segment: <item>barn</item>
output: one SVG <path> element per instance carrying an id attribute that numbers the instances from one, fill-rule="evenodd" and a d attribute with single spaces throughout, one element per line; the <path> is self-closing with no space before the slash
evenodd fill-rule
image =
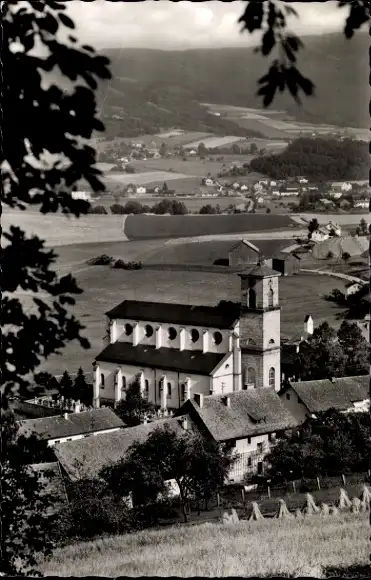
<path id="1" fill-rule="evenodd" d="M 260 257 L 260 252 L 259 248 L 250 242 L 246 240 L 241 240 L 231 248 L 229 252 L 228 257 L 229 266 L 242 266 L 248 264 L 255 264 L 259 261 Z"/>
<path id="2" fill-rule="evenodd" d="M 293 275 L 299 273 L 300 269 L 300 258 L 297 254 L 291 253 L 286 253 L 280 252 L 273 257 L 269 262 L 271 262 L 271 268 L 276 271 L 280 272 L 283 276 Z"/>

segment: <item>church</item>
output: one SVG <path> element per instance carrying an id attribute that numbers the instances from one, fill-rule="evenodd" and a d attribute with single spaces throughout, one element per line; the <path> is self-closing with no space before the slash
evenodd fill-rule
<path id="1" fill-rule="evenodd" d="M 262 261 L 238 273 L 240 280 L 240 305 L 197 306 L 169 303 L 160 303 L 126 300 L 106 313 L 108 323 L 105 347 L 94 361 L 94 405 L 97 409 L 102 405 L 113 406 L 125 397 L 127 387 L 139 376 L 142 395 L 163 411 L 173 412 L 196 395 L 219 395 L 250 389 L 270 388 L 278 392 L 281 386 L 280 351 L 280 337 L 279 272 L 273 270 Z"/>

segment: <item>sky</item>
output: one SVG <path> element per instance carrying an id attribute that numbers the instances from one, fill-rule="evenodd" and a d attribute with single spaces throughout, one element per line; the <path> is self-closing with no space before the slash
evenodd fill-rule
<path id="1" fill-rule="evenodd" d="M 191 2 L 187 1 L 173 2 L 166 0 L 138 2 L 111 2 L 107 0 L 96 0 L 92 2 L 84 2 L 80 0 L 73 0 L 68 3 L 67 12 L 75 22 L 80 40 L 97 48 L 148 48 L 170 50 L 197 48 L 210 48 L 240 46 L 248 46 L 255 43 L 257 37 L 246 32 L 240 34 L 241 26 L 237 21 L 244 9 L 246 2 L 236 1 L 230 3 L 212 0 L 207 2 Z M 298 35 L 319 34 L 338 31 L 343 28 L 347 10 L 338 8 L 335 0 L 324 2 L 294 3 L 300 18 L 291 18 L 292 28 Z"/>

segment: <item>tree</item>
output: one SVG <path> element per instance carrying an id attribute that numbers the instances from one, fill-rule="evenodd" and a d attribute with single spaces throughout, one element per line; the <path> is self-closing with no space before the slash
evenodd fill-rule
<path id="1" fill-rule="evenodd" d="M 92 385 L 89 385 L 87 381 L 84 373 L 82 368 L 80 367 L 74 382 L 73 391 L 75 400 L 80 400 L 84 405 L 88 406 L 92 406 L 93 402 L 93 389 Z"/>
<path id="2" fill-rule="evenodd" d="M 368 374 L 370 366 L 370 354 L 371 350 L 368 342 L 363 336 L 361 331 L 356 323 L 350 323 L 347 321 L 343 321 L 339 329 L 337 334 L 339 345 L 341 346 L 345 359 L 345 376 L 354 376 L 362 374 Z"/>
<path id="3" fill-rule="evenodd" d="M 69 33 L 75 24 L 64 13 L 66 7 L 58 2 L 41 1 L 21 3 L 11 0 L 2 5 L 3 40 L 2 45 L 2 130 L 3 160 L 2 164 L 3 204 L 14 209 L 23 209 L 32 206 L 44 214 L 61 210 L 63 214 L 79 215 L 88 211 L 89 203 L 72 199 L 71 192 L 74 185 L 80 179 L 87 180 L 93 191 L 104 190 L 104 185 L 99 179 L 100 172 L 95 166 L 95 150 L 86 143 L 94 131 L 102 131 L 104 127 L 97 116 L 94 94 L 98 79 L 110 79 L 107 59 L 97 55 L 90 46 L 79 46 L 76 38 Z M 73 295 L 81 292 L 70 274 L 59 278 L 52 268 L 57 255 L 51 250 L 45 250 L 43 241 L 36 236 L 29 236 L 18 227 L 12 226 L 3 232 L 4 240 L 2 251 L 2 347 L 4 355 L 2 362 L 2 405 L 6 407 L 8 394 L 17 390 L 21 394 L 29 394 L 30 376 L 43 358 L 59 351 L 67 341 L 78 340 L 85 349 L 90 344 L 81 334 L 83 327 L 64 307 L 75 303 Z M 20 289 L 30 291 L 36 311 L 30 315 L 14 292 Z M 56 69 L 70 82 L 70 87 L 64 90 L 60 81 L 49 74 Z M 49 300 L 36 295 L 38 291 L 49 296 Z M 38 48 L 33 52 L 36 41 Z"/>
<path id="4" fill-rule="evenodd" d="M 164 182 L 162 187 L 162 191 L 163 193 L 167 193 L 168 191 L 168 186 L 166 182 Z"/>
<path id="5" fill-rule="evenodd" d="M 166 155 L 167 148 L 164 142 L 163 141 L 160 147 L 159 152 L 162 158 L 163 157 Z"/>
<path id="6" fill-rule="evenodd" d="M 315 86 L 312 81 L 301 74 L 296 65 L 298 52 L 305 46 L 299 37 L 287 28 L 287 16 L 299 16 L 291 3 L 284 3 L 277 0 L 264 0 L 259 2 L 253 1 L 246 2 L 246 7 L 239 20 L 243 25 L 243 29 L 252 34 L 258 30 L 262 31 L 261 45 L 255 50 L 265 56 L 269 55 L 276 48 L 278 52 L 277 58 L 272 62 L 267 74 L 261 77 L 258 82 L 261 86 L 257 94 L 263 96 L 263 105 L 266 107 L 271 104 L 278 90 L 282 93 L 284 90 L 288 90 L 297 103 L 301 103 L 299 95 L 301 90 L 307 96 L 315 94 Z M 351 38 L 356 30 L 369 21 L 370 15 L 370 7 L 368 2 L 364 1 L 347 2 L 343 0 L 339 0 L 338 7 L 349 6 L 349 14 L 346 20 L 344 31 L 346 38 Z"/>
<path id="7" fill-rule="evenodd" d="M 70 376 L 67 370 L 65 370 L 62 376 L 59 384 L 60 390 L 60 396 L 62 396 L 67 400 L 72 399 L 76 399 L 73 384 L 72 378 Z"/>
<path id="8" fill-rule="evenodd" d="M 250 149 L 250 154 L 253 155 L 257 153 L 258 149 L 258 148 L 257 144 L 253 142 L 252 144 L 251 142 Z"/>
<path id="9" fill-rule="evenodd" d="M 135 381 L 128 386 L 125 399 L 119 402 L 115 409 L 116 414 L 129 426 L 135 426 L 143 423 L 145 418 L 149 418 L 154 416 L 155 408 L 153 404 L 143 397 L 141 390 L 139 378 L 136 377 Z"/>
<path id="10" fill-rule="evenodd" d="M 371 448 L 369 436 L 370 418 L 369 413 L 354 413 L 344 414 L 331 409 L 324 412 L 317 413 L 315 418 L 310 418 L 291 434 L 285 434 L 265 458 L 270 466 L 268 475 L 274 480 L 289 480 L 301 478 L 311 478 L 321 475 L 336 475 L 341 473 L 367 471 L 369 463 L 369 455 Z"/>
<path id="11" fill-rule="evenodd" d="M 131 200 L 126 203 L 123 208 L 123 213 L 126 214 L 139 214 L 143 213 L 143 207 L 141 203 L 135 200 Z"/>
<path id="12" fill-rule="evenodd" d="M 0 476 L 1 488 L 1 558 L 0 571 L 2 575 L 17 576 L 39 575 L 35 569 L 40 555 L 49 555 L 53 547 L 51 536 L 52 518 L 47 516 L 47 509 L 53 504 L 53 497 L 48 493 L 37 472 L 29 467 L 29 463 L 41 460 L 45 460 L 45 456 L 41 457 L 38 452 L 44 448 L 34 435 L 30 438 L 18 437 L 18 427 L 12 412 L 1 410 L 1 472 Z M 41 448 L 35 448 L 40 444 Z"/>
<path id="13" fill-rule="evenodd" d="M 209 204 L 205 204 L 207 205 L 201 207 L 199 211 L 200 214 L 215 214 L 216 212 L 216 208 L 215 208 Z"/>
<path id="14" fill-rule="evenodd" d="M 349 260 L 351 256 L 350 255 L 348 252 L 343 252 L 342 255 L 342 260 L 344 261 L 345 265 Z"/>
<path id="15" fill-rule="evenodd" d="M 188 431 L 181 434 L 177 433 L 167 425 L 163 428 L 156 428 L 144 443 L 134 443 L 124 458 L 114 466 L 106 468 L 102 474 L 113 492 L 122 496 L 132 492 L 137 503 L 144 505 L 155 501 L 159 494 L 166 495 L 168 487 L 167 480 L 175 479 L 179 489 L 184 521 L 188 521 L 186 505 L 190 499 L 209 498 L 211 494 L 223 484 L 234 461 L 230 451 L 224 450 L 216 443 Z"/>
<path id="16" fill-rule="evenodd" d="M 202 142 L 200 142 L 197 148 L 198 156 L 201 158 L 205 157 L 207 155 L 208 151 L 204 143 Z"/>
<path id="17" fill-rule="evenodd" d="M 366 221 L 363 217 L 360 221 L 359 226 L 359 235 L 368 235 L 368 226 Z"/>
<path id="18" fill-rule="evenodd" d="M 315 218 L 314 218 L 309 222 L 308 227 L 309 236 L 310 238 L 315 230 L 316 232 L 319 228 L 319 224 L 317 219 Z"/>

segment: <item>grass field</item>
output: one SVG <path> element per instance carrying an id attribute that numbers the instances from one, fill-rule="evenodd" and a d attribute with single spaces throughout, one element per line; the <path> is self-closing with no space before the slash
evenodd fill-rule
<path id="1" fill-rule="evenodd" d="M 182 179 L 189 177 L 195 177 L 195 175 L 190 175 L 182 173 L 160 170 L 150 170 L 142 169 L 141 171 L 134 174 L 129 174 L 125 172 L 119 172 L 105 173 L 104 180 L 107 185 L 113 182 L 125 185 L 131 184 L 138 185 L 145 185 L 154 183 Z"/>
<path id="2" fill-rule="evenodd" d="M 228 259 L 228 255 L 230 250 L 238 241 L 224 240 L 220 241 L 216 240 L 215 241 L 195 242 L 171 245 L 167 245 L 153 252 L 148 258 L 144 260 L 144 264 L 185 264 L 212 265 L 216 259 L 221 258 Z M 287 246 L 292 245 L 292 239 L 282 239 L 278 240 L 261 240 L 253 242 L 260 250 L 265 257 L 270 257 L 276 252 Z"/>
<path id="3" fill-rule="evenodd" d="M 183 203 L 184 203 L 189 213 L 198 213 L 201 208 L 206 205 L 210 205 L 214 207 L 219 204 L 220 209 L 223 210 L 227 208 L 230 204 L 238 204 L 243 202 L 245 198 L 237 197 L 215 197 L 206 198 L 192 195 L 192 197 L 168 197 L 167 199 L 173 200 L 174 199 Z M 146 196 L 127 197 L 121 197 L 119 203 L 123 205 L 129 201 L 136 201 L 144 205 L 153 206 L 164 198 L 160 196 Z M 97 201 L 97 205 L 104 205 L 107 209 L 115 202 L 113 194 L 105 194 Z M 183 193 L 188 193 L 187 186 L 193 180 L 189 179 L 184 180 L 179 180 L 179 183 L 182 183 L 181 187 L 178 187 L 178 181 L 173 182 L 172 182 L 171 186 Z M 188 190 L 191 193 L 198 186 L 194 186 Z M 199 178 L 196 178 L 198 185 L 199 183 Z"/>
<path id="4" fill-rule="evenodd" d="M 87 248 L 80 247 L 78 254 L 73 253 L 73 246 L 60 249 L 64 254 L 60 268 L 61 275 L 72 271 L 84 293 L 76 297 L 76 304 L 73 309 L 74 314 L 86 327 L 84 334 L 91 341 L 91 349 L 85 350 L 74 343 L 68 344 L 60 357 L 56 355 L 49 358 L 40 370 L 47 370 L 59 375 L 67 368 L 73 373 L 81 364 L 86 371 L 90 371 L 94 358 L 102 349 L 102 341 L 106 323 L 104 313 L 117 304 L 125 299 L 193 304 L 215 304 L 222 300 L 231 300 L 238 301 L 240 297 L 240 280 L 236 274 L 207 273 L 190 271 L 175 271 L 145 269 L 134 271 L 117 270 L 99 266 L 89 267 L 81 260 L 104 253 L 123 259 L 137 259 L 140 254 L 144 257 L 146 250 L 142 246 L 142 253 L 134 247 L 128 256 L 127 248 L 133 247 L 129 244 L 102 244 L 93 247 L 89 257 Z M 345 286 L 343 281 L 313 274 L 301 274 L 295 277 L 280 277 L 281 330 L 283 335 L 291 335 L 300 331 L 303 327 L 304 315 L 311 314 L 316 326 L 326 320 L 333 325 L 341 325 L 336 317 L 340 310 L 335 304 L 325 301 L 323 296 L 336 287 L 344 292 Z"/>
<path id="5" fill-rule="evenodd" d="M 241 522 L 235 525 L 207 524 L 169 528 L 157 531 L 146 531 L 130 535 L 103 538 L 88 542 L 78 543 L 56 550 L 53 556 L 39 567 L 43 574 L 54 576 L 129 576 L 230 577 L 273 576 L 279 574 L 293 574 L 302 566 L 345 567 L 354 564 L 367 564 L 369 560 L 369 525 L 367 516 L 342 515 L 337 517 L 323 519 L 316 517 L 308 518 L 302 521 L 268 520 L 257 522 Z"/>
<path id="6" fill-rule="evenodd" d="M 294 227 L 294 222 L 286 215 L 258 214 L 235 214 L 231 215 L 197 215 L 175 216 L 160 216 L 132 215 L 128 216 L 125 222 L 125 233 L 129 239 L 162 238 L 174 238 L 192 236 L 229 234 L 268 231 Z M 204 202 L 207 203 L 207 197 Z"/>
<path id="7" fill-rule="evenodd" d="M 173 158 L 153 159 L 133 161 L 132 164 L 135 168 L 137 172 L 152 171 L 169 171 L 192 176 L 206 177 L 209 172 L 214 178 L 222 169 L 223 163 L 228 167 L 233 163 L 237 163 L 241 165 L 244 163 L 250 163 L 254 156 L 245 154 L 247 155 L 223 155 L 223 161 L 210 161 L 197 158 L 188 158 L 184 161 L 180 158 Z"/>
<path id="8" fill-rule="evenodd" d="M 204 143 L 207 148 L 212 148 L 223 147 L 228 145 L 232 145 L 234 143 L 239 143 L 243 146 L 246 141 L 244 137 L 234 136 L 230 136 L 226 136 L 220 137 L 217 136 L 213 137 L 208 137 L 205 139 L 200 139 L 187 144 L 185 147 L 186 149 L 194 148 L 196 149 L 200 143 Z"/>

